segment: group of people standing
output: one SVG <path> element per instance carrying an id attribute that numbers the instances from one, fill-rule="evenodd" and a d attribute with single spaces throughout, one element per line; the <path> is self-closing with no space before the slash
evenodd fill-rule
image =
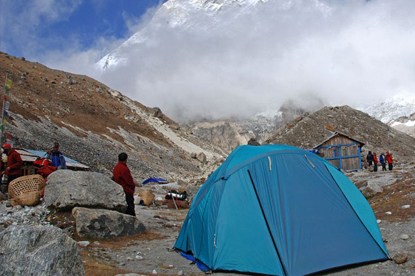
<path id="1" fill-rule="evenodd" d="M 133 178 L 127 164 L 128 156 L 125 152 L 118 155 L 118 163 L 115 167 L 113 173 L 113 180 L 123 187 L 126 198 L 127 206 L 126 214 L 135 216 L 134 193 L 137 183 Z M 11 181 L 22 176 L 22 171 L 23 161 L 19 152 L 14 149 L 10 143 L 6 143 L 2 146 L 3 156 L 5 158 L 0 158 L 0 180 L 2 177 L 5 182 L 5 191 L 7 194 L 7 189 Z M 51 161 L 52 165 L 58 169 L 67 169 L 66 161 L 63 155 L 59 150 L 59 143 L 55 142 L 51 150 L 46 153 L 45 158 Z"/>
<path id="2" fill-rule="evenodd" d="M 374 167 L 373 171 L 377 172 L 378 168 L 378 163 L 380 163 L 382 167 L 382 171 L 387 171 L 386 167 L 386 163 L 388 166 L 388 170 L 391 171 L 393 170 L 393 159 L 392 154 L 387 151 L 385 156 L 384 152 L 380 154 L 379 159 L 378 158 L 375 151 L 374 153 L 373 151 L 373 155 L 371 151 L 370 150 L 367 155 L 366 159 L 368 163 L 369 167 L 372 166 L 373 163 Z"/>
<path id="3" fill-rule="evenodd" d="M 14 180 L 22 176 L 22 171 L 23 161 L 19 152 L 14 149 L 10 143 L 6 143 L 2 146 L 2 150 L 4 154 L 4 160 L 2 157 L 0 163 L 1 176 L 5 175 L 6 183 L 6 187 L 8 187 L 9 183 Z M 59 150 L 59 143 L 55 142 L 53 146 L 52 150 L 48 151 L 46 155 L 47 159 L 51 160 L 53 166 L 54 166 L 58 169 L 65 169 L 67 168 L 65 159 L 63 155 Z"/>
<path id="4" fill-rule="evenodd" d="M 126 214 L 135 216 L 134 195 L 135 188 L 137 184 L 133 178 L 127 164 L 128 156 L 125 152 L 118 155 L 118 163 L 115 167 L 113 173 L 113 180 L 123 187 L 126 198 L 127 206 Z M 23 161 L 19 152 L 14 149 L 10 143 L 6 143 L 1 147 L 4 154 L 4 159 L 0 158 L 0 175 L 6 182 L 5 192 L 7 193 L 7 189 L 11 181 L 22 176 L 22 171 Z M 67 169 L 66 161 L 63 155 L 59 150 L 59 143 L 55 142 L 51 150 L 46 153 L 45 158 L 51 161 L 52 165 L 58 169 Z"/>

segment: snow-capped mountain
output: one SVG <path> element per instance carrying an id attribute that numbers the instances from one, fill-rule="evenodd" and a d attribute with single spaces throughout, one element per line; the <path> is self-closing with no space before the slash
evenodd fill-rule
<path id="1" fill-rule="evenodd" d="M 99 69 L 96 78 L 133 99 L 148 106 L 159 107 L 174 120 L 184 123 L 202 119 L 217 120 L 230 118 L 249 119 L 266 110 L 279 110 L 288 99 L 297 99 L 306 103 L 308 99 L 304 95 L 317 95 L 326 105 L 335 106 L 347 105 L 355 107 L 358 101 L 368 102 L 378 95 L 394 95 L 400 88 L 409 90 L 413 85 L 411 67 L 407 65 L 408 58 L 413 56 L 413 40 L 407 38 L 415 29 L 415 20 L 405 15 L 405 5 L 394 5 L 387 1 L 271 0 L 169 0 L 160 7 L 149 22 L 117 48 L 103 57 L 96 65 Z M 392 114 L 389 106 L 377 106 L 363 111 L 383 120 L 390 120 L 401 114 Z M 383 119 L 383 107 L 390 112 L 389 117 Z M 408 5 L 411 0 L 402 0 Z M 383 44 L 385 36 L 390 38 Z M 402 32 L 400 26 L 406 26 Z"/>
<path id="2" fill-rule="evenodd" d="M 415 113 L 415 96 L 407 93 L 400 93 L 402 94 L 397 94 L 388 98 L 383 102 L 372 105 L 368 105 L 357 108 L 358 109 L 385 123 L 389 123 L 393 125 L 394 121 L 402 117 L 408 117 Z"/>
<path id="3" fill-rule="evenodd" d="M 157 30 L 162 29 L 178 31 L 179 29 L 194 32 L 205 32 L 214 28 L 218 28 L 226 22 L 214 20 L 214 16 L 218 13 L 226 13 L 231 8 L 238 8 L 240 11 L 232 13 L 237 15 L 249 12 L 258 2 L 265 3 L 270 0 L 169 0 L 163 4 L 154 16 L 149 24 L 141 30 L 132 36 L 118 48 L 105 56 L 97 63 L 101 68 L 106 69 L 119 65 L 122 65 L 128 62 L 128 56 L 131 51 L 138 51 L 136 47 L 150 47 L 158 42 L 158 38 L 153 36 L 154 33 L 158 33 Z"/>
<path id="4" fill-rule="evenodd" d="M 302 33 L 301 26 L 296 17 L 302 15 L 311 17 L 311 13 L 320 18 L 331 10 L 318 0 L 308 1 L 288 0 L 170 0 L 162 5 L 145 27 L 133 35 L 120 46 L 102 58 L 97 64 L 101 71 L 99 79 L 130 97 L 150 106 L 157 106 L 174 119 L 183 122 L 202 118 L 219 119 L 236 117 L 241 118 L 250 118 L 266 110 L 278 110 L 285 101 L 293 96 L 316 92 L 306 86 L 293 87 L 292 83 L 297 83 L 297 77 L 286 73 L 286 69 L 294 66 L 284 59 L 286 52 L 285 47 L 302 48 L 298 39 L 291 36 L 291 31 L 286 31 L 286 24 L 291 25 L 295 33 Z M 291 83 L 287 88 L 284 82 Z"/>
<path id="5" fill-rule="evenodd" d="M 415 138 L 415 96 L 411 95 L 407 93 L 402 93 L 390 97 L 384 101 L 380 103 L 357 108 L 358 109 L 385 123 L 394 128 Z"/>

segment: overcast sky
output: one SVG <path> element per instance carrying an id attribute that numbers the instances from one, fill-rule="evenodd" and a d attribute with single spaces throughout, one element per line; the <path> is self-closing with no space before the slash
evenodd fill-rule
<path id="1" fill-rule="evenodd" d="M 250 116 L 258 112 L 277 108 L 288 99 L 300 100 L 303 106 L 314 104 L 316 96 L 328 105 L 349 105 L 354 106 L 378 102 L 398 93 L 415 94 L 415 1 L 411 0 L 343 0 L 270 0 L 265 3 L 258 3 L 253 13 L 243 5 L 222 8 L 215 16 L 197 11 L 185 5 L 173 13 L 159 10 L 156 17 L 150 22 L 159 5 L 160 1 L 83 1 L 34 0 L 30 1 L 0 0 L 1 20 L 1 51 L 43 63 L 50 67 L 92 76 L 124 94 L 148 106 L 158 106 L 168 115 L 179 120 L 236 116 Z M 119 46 L 133 34 L 139 30 L 145 42 L 124 48 L 122 55 L 129 59 L 126 64 L 112 67 L 104 72 L 97 70 L 96 61 Z"/>

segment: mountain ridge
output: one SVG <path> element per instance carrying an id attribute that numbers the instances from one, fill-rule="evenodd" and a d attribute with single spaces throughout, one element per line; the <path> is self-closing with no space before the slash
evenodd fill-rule
<path id="1" fill-rule="evenodd" d="M 189 179 L 210 173 L 210 168 L 193 157 L 193 153 L 201 153 L 205 154 L 209 164 L 215 164 L 223 154 L 221 150 L 191 135 L 182 127 L 165 115 L 157 108 L 150 108 L 130 99 L 119 92 L 89 77 L 52 69 L 38 63 L 19 58 L 0 52 L 0 82 L 5 83 L 6 74 L 13 82 L 8 99 L 10 103 L 9 118 L 5 129 L 11 136 L 16 147 L 36 149 L 45 151 L 49 149 L 54 141 L 60 141 L 62 152 L 69 157 L 95 169 L 99 158 L 106 173 L 110 174 L 117 161 L 118 154 L 123 151 L 128 152 L 130 159 L 129 165 L 134 175 L 144 178 L 159 176 L 170 180 Z"/>

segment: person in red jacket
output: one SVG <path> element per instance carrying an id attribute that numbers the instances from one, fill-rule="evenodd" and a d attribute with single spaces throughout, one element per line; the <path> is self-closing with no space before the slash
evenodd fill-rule
<path id="1" fill-rule="evenodd" d="M 392 154 L 387 151 L 386 154 L 386 161 L 388 164 L 388 168 L 390 172 L 393 168 L 393 161 Z"/>
<path id="2" fill-rule="evenodd" d="M 22 167 L 23 163 L 22 159 L 20 155 L 16 150 L 12 148 L 11 144 L 7 143 L 5 143 L 2 148 L 4 152 L 7 156 L 7 164 L 5 165 L 4 172 L 7 176 L 7 186 L 8 186 L 10 182 L 17 178 L 22 176 Z"/>
<path id="3" fill-rule="evenodd" d="M 377 172 L 378 167 L 378 163 L 379 161 L 377 157 L 376 152 L 374 152 L 373 155 L 374 168 L 374 172 Z"/>
<path id="4" fill-rule="evenodd" d="M 124 190 L 126 197 L 127 207 L 126 214 L 130 215 L 135 216 L 134 193 L 136 184 L 127 165 L 128 154 L 124 153 L 120 153 L 118 157 L 119 162 L 115 167 L 113 173 L 113 177 L 114 181 L 122 186 Z"/>

